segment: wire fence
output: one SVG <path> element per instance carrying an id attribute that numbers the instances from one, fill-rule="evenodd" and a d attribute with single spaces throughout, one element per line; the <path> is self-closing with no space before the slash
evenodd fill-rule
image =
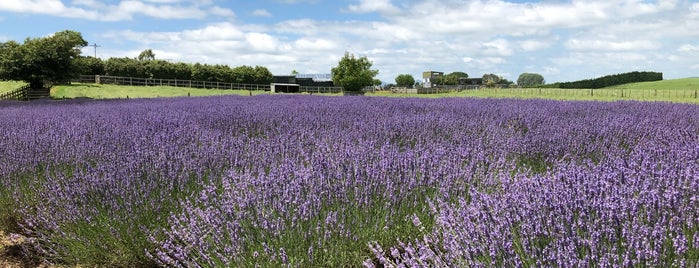
<path id="1" fill-rule="evenodd" d="M 615 89 L 611 88 L 595 89 L 569 89 L 547 88 L 488 88 L 477 90 L 481 92 L 489 92 L 496 95 L 531 96 L 552 97 L 560 97 L 564 98 L 569 97 L 607 98 L 622 99 L 699 99 L 699 89 Z"/>
<path id="2" fill-rule="evenodd" d="M 616 89 L 612 88 L 594 89 L 571 89 L 549 88 L 496 87 L 492 88 L 482 87 L 478 88 L 458 87 L 438 87 L 409 89 L 399 88 L 392 88 L 391 91 L 398 94 L 404 93 L 413 94 L 450 94 L 454 93 L 460 95 L 487 97 L 518 97 L 565 98 L 600 99 L 629 99 L 652 100 L 669 100 L 682 99 L 689 100 L 694 99 L 699 100 L 699 89 L 690 88 L 680 89 Z"/>

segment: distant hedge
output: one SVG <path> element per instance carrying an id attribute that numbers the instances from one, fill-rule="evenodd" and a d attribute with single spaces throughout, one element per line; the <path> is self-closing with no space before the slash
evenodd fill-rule
<path id="1" fill-rule="evenodd" d="M 591 79 L 569 82 L 563 82 L 559 84 L 560 88 L 567 89 L 595 89 L 618 85 L 630 83 L 641 82 L 658 81 L 663 80 L 663 74 L 659 72 L 640 72 L 636 71 L 633 72 L 611 75 L 600 77 L 595 79 Z"/>

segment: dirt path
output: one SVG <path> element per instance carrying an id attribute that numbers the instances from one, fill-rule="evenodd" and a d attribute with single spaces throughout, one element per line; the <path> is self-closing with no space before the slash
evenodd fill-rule
<path id="1" fill-rule="evenodd" d="M 38 262 L 29 256 L 25 256 L 22 249 L 22 244 L 27 242 L 25 237 L 17 234 L 6 233 L 0 229 L 0 268 L 68 268 L 69 266 L 63 266 L 49 265 Z M 70 266 L 72 268 L 79 268 L 82 266 Z"/>
<path id="2" fill-rule="evenodd" d="M 18 268 L 27 267 L 28 265 L 22 262 L 22 255 L 20 247 L 21 244 L 24 243 L 24 237 L 16 235 L 5 234 L 4 232 L 0 230 L 0 267 L 7 268 Z"/>

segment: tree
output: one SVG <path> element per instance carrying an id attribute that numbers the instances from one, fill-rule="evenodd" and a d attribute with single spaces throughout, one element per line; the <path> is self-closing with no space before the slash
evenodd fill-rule
<path id="1" fill-rule="evenodd" d="M 253 83 L 256 84 L 268 84 L 274 81 L 274 77 L 270 70 L 268 68 L 261 66 L 255 66 L 254 69 L 254 79 Z"/>
<path id="2" fill-rule="evenodd" d="M 400 87 L 411 87 L 415 84 L 415 80 L 413 76 L 409 74 L 400 74 L 395 78 L 396 84 Z"/>
<path id="3" fill-rule="evenodd" d="M 514 82 L 507 79 L 503 77 L 500 77 L 500 79 L 499 84 L 510 85 L 516 84 Z"/>
<path id="4" fill-rule="evenodd" d="M 256 74 L 254 67 L 244 65 L 232 68 L 235 79 L 234 81 L 235 83 L 246 84 L 250 84 L 254 83 L 255 79 L 255 72 Z"/>
<path id="5" fill-rule="evenodd" d="M 90 57 L 80 56 L 74 59 L 74 66 L 77 73 L 83 75 L 101 75 L 105 74 L 105 66 L 102 60 L 98 58 Z"/>
<path id="6" fill-rule="evenodd" d="M 150 49 L 146 49 L 140 53 L 137 59 L 140 61 L 151 61 L 155 59 L 155 56 L 154 52 Z"/>
<path id="7" fill-rule="evenodd" d="M 464 72 L 453 72 L 443 76 L 437 77 L 436 82 L 436 84 L 443 85 L 458 85 L 459 79 L 462 78 L 468 78 L 468 74 Z"/>
<path id="8" fill-rule="evenodd" d="M 501 77 L 494 74 L 490 73 L 492 74 L 484 74 L 482 78 L 483 79 L 483 83 L 491 83 L 496 84 L 500 81 Z"/>
<path id="9" fill-rule="evenodd" d="M 27 38 L 23 44 L 12 41 L 0 44 L 0 79 L 15 80 L 21 80 L 29 83 L 31 88 L 43 88 L 45 83 L 64 82 L 79 75 L 79 71 L 74 64 L 74 59 L 78 58 L 81 53 L 81 48 L 87 46 L 88 42 L 83 39 L 81 33 L 68 30 L 57 32 L 50 36 L 39 38 Z"/>
<path id="10" fill-rule="evenodd" d="M 501 78 L 501 77 L 491 73 L 492 74 L 484 74 L 482 78 L 483 82 L 483 84 L 490 88 L 493 87 L 494 87 L 500 82 Z"/>
<path id="11" fill-rule="evenodd" d="M 542 75 L 535 73 L 521 73 L 517 80 L 517 84 L 520 86 L 525 87 L 532 87 L 544 85 L 545 83 L 544 77 Z"/>
<path id="12" fill-rule="evenodd" d="M 364 87 L 373 85 L 374 77 L 378 74 L 378 70 L 371 70 L 372 64 L 365 56 L 357 58 L 348 52 L 346 52 L 343 58 L 339 61 L 338 65 L 331 70 L 333 80 L 336 85 L 343 87 L 345 91 L 351 91 L 360 92 Z"/>
<path id="13" fill-rule="evenodd" d="M 149 78 L 144 65 L 136 59 L 132 58 L 125 57 L 121 58 L 110 58 L 105 61 L 105 71 L 107 75 L 114 76 L 130 77 L 141 78 Z"/>

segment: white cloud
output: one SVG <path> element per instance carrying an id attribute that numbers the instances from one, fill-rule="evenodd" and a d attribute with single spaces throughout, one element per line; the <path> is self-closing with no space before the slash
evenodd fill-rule
<path id="1" fill-rule="evenodd" d="M 699 52 L 699 46 L 697 46 L 689 44 L 687 44 L 680 46 L 677 50 L 677 51 L 682 52 Z"/>
<path id="2" fill-rule="evenodd" d="M 141 14 L 152 17 L 164 19 L 200 19 L 206 17 L 207 13 L 202 10 L 195 7 L 184 7 L 168 5 L 151 5 L 138 1 L 122 1 L 116 8 L 116 10 L 113 14 L 114 18 L 130 18 L 135 14 Z"/>
<path id="3" fill-rule="evenodd" d="M 338 44 L 333 41 L 328 39 L 318 38 L 302 38 L 294 42 L 294 47 L 299 50 L 313 50 L 317 51 L 324 50 L 333 50 L 339 48 Z"/>
<path id="4" fill-rule="evenodd" d="M 510 56 L 513 52 L 509 45 L 509 41 L 501 38 L 489 42 L 483 43 L 481 50 L 482 50 L 484 55 L 503 56 Z"/>
<path id="5" fill-rule="evenodd" d="M 80 6 L 84 6 L 90 8 L 102 8 L 106 6 L 107 5 L 99 1 L 93 0 L 73 0 L 71 3 L 74 5 Z"/>
<path id="6" fill-rule="evenodd" d="M 552 46 L 552 42 L 548 41 L 532 40 L 522 40 L 524 41 L 519 41 L 518 43 L 521 49 L 525 51 L 533 51 L 540 50 L 548 48 Z"/>
<path id="7" fill-rule="evenodd" d="M 15 0 L 13 1 L 0 1 L 0 11 L 7 11 L 19 13 L 44 14 L 63 17 L 76 18 L 81 18 L 94 19 L 98 17 L 98 13 L 91 11 L 87 11 L 83 9 L 67 7 L 59 0 Z"/>
<path id="8" fill-rule="evenodd" d="M 253 17 L 254 16 L 261 17 L 272 17 L 272 14 L 268 11 L 264 9 L 257 9 L 252 12 Z"/>
<path id="9" fill-rule="evenodd" d="M 349 12 L 360 13 L 382 12 L 385 13 L 393 13 L 398 11 L 398 8 L 393 5 L 390 0 L 359 0 L 359 3 L 356 5 L 349 5 L 347 9 Z"/>
<path id="10" fill-rule="evenodd" d="M 270 35 L 262 33 L 247 33 L 245 39 L 253 49 L 258 52 L 275 52 L 279 45 L 279 41 L 274 37 Z"/>
<path id="11" fill-rule="evenodd" d="M 0 1 L 0 11 L 8 11 L 18 13 L 45 14 L 59 17 L 76 18 L 89 20 L 106 21 L 114 21 L 129 20 L 133 19 L 134 15 L 141 15 L 163 19 L 202 19 L 210 15 L 225 17 L 235 16 L 232 10 L 213 5 L 209 0 L 193 0 L 189 1 L 173 0 L 148 0 L 144 1 L 128 0 L 121 0 L 116 6 L 93 0 L 74 0 L 70 2 L 72 6 L 66 6 L 61 0 L 13 0 L 11 1 Z"/>
<path id="12" fill-rule="evenodd" d="M 625 40 L 604 40 L 582 39 L 570 39 L 565 44 L 566 48 L 577 51 L 625 51 L 648 50 L 658 49 L 660 46 L 657 42 L 649 40 L 633 40 L 629 41 Z"/>
<path id="13" fill-rule="evenodd" d="M 541 73 L 543 75 L 556 75 L 561 73 L 561 71 L 560 69 L 556 67 L 547 66 L 542 68 Z"/>
<path id="14" fill-rule="evenodd" d="M 329 72 L 345 51 L 373 59 L 374 68 L 380 69 L 379 79 L 391 82 L 398 73 L 412 73 L 417 77 L 423 70 L 464 71 L 475 77 L 488 73 L 515 76 L 526 71 L 544 74 L 547 81 L 567 81 L 638 69 L 663 71 L 666 75 L 687 70 L 697 59 L 680 54 L 699 51 L 694 40 L 699 34 L 699 4 L 668 0 L 629 0 L 611 1 L 595 0 L 545 1 L 520 3 L 497 0 L 421 0 L 400 2 L 396 1 L 363 1 L 355 0 L 341 12 L 364 13 L 380 13 L 380 17 L 358 16 L 363 19 L 331 20 L 301 19 L 283 20 L 281 14 L 274 14 L 281 19 L 274 24 L 247 24 L 239 20 L 204 25 L 172 32 L 112 32 L 108 35 L 115 42 L 139 44 L 140 50 L 116 51 L 112 54 L 137 52 L 127 56 L 134 57 L 144 48 L 154 48 L 176 60 L 234 65 L 265 65 L 274 73 L 287 73 L 294 69 L 303 72 Z M 205 16 L 215 13 L 211 2 L 173 1 L 169 2 L 140 2 L 146 6 L 182 6 L 201 11 Z M 155 16 L 142 11 L 125 10 L 123 14 L 133 17 L 137 15 Z M 75 0 L 73 5 L 82 7 L 97 3 L 91 0 Z M 266 10 L 260 9 L 254 15 L 268 16 Z M 289 4 L 314 1 L 279 1 Z"/>
<path id="15" fill-rule="evenodd" d="M 217 16 L 224 17 L 234 17 L 236 16 L 234 11 L 230 9 L 217 6 L 214 6 L 209 9 L 209 13 Z"/>

